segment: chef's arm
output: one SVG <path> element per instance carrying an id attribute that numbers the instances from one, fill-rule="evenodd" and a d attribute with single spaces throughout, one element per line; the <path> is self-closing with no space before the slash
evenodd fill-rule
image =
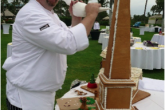
<path id="1" fill-rule="evenodd" d="M 88 35 L 89 35 L 94 23 L 99 11 L 99 8 L 101 5 L 97 3 L 90 3 L 86 5 L 86 17 L 80 22 L 85 26 L 87 34 Z"/>

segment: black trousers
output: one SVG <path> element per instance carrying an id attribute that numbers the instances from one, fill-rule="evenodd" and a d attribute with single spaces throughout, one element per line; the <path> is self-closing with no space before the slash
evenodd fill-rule
<path id="1" fill-rule="evenodd" d="M 22 109 L 15 106 L 10 103 L 6 97 L 7 110 L 22 110 Z"/>

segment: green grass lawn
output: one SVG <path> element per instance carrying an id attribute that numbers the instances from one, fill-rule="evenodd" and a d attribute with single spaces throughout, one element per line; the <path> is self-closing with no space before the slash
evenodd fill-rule
<path id="1" fill-rule="evenodd" d="M 91 74 L 94 73 L 96 77 L 98 73 L 100 68 L 100 63 L 102 58 L 100 57 L 101 49 L 101 45 L 97 43 L 99 42 L 96 40 L 91 40 L 91 39 L 89 40 L 90 44 L 89 47 L 85 50 L 77 53 L 73 55 L 69 55 L 68 58 L 67 62 L 68 64 L 68 68 L 66 78 L 61 90 L 58 90 L 56 93 L 56 99 L 62 97 L 70 88 L 71 82 L 76 79 L 89 81 Z M 3 33 L 1 30 L 1 64 L 2 66 L 6 58 L 7 43 L 12 42 L 11 31 L 10 29 L 10 34 L 6 35 L 2 34 Z M 7 110 L 6 105 L 6 81 L 5 70 L 1 69 L 1 110 Z M 151 78 L 164 80 L 164 69 L 159 69 L 161 70 L 143 70 L 143 76 Z M 133 27 L 133 36 L 140 37 L 142 38 L 142 42 L 144 40 L 151 40 L 152 36 L 156 33 L 145 32 L 145 35 L 141 36 L 139 34 L 139 29 L 134 29 Z M 101 28 L 104 28 L 104 26 L 101 26 Z"/>

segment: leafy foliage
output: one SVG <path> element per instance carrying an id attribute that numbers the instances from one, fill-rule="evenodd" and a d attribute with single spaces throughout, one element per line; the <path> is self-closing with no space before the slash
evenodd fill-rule
<path id="1" fill-rule="evenodd" d="M 90 81 L 90 83 L 95 83 L 95 81 L 94 74 L 92 74 Z"/>
<path id="2" fill-rule="evenodd" d="M 109 21 L 104 21 L 103 18 L 108 16 L 107 12 L 105 11 L 100 13 L 99 13 L 96 19 L 96 22 L 97 20 L 100 24 L 101 25 L 105 25 L 105 27 L 108 23 L 109 25 Z"/>
<path id="3" fill-rule="evenodd" d="M 5 22 L 6 23 L 14 23 L 14 20 L 10 19 L 6 19 Z"/>
<path id="4" fill-rule="evenodd" d="M 144 16 L 145 16 L 147 4 L 148 0 L 146 0 L 144 11 Z"/>
<path id="5" fill-rule="evenodd" d="M 109 2 L 110 1 L 104 0 L 97 0 L 98 2 L 99 3 L 100 3 L 102 7 L 106 7 Z M 113 1 L 114 1 L 115 0 L 113 0 Z"/>
<path id="6" fill-rule="evenodd" d="M 141 26 L 146 25 L 144 24 L 148 23 L 148 17 L 147 17 L 143 15 L 134 15 L 132 19 L 131 17 L 131 25 L 135 24 L 136 22 L 141 21 Z"/>
<path id="7" fill-rule="evenodd" d="M 20 8 L 28 2 L 30 0 L 12 0 L 11 4 L 10 2 L 9 4 L 8 0 L 2 0 L 1 4 L 2 2 L 1 7 L 1 9 L 3 14 L 2 18 L 5 19 L 6 18 L 5 13 L 4 14 L 5 9 L 9 9 L 9 11 L 10 11 L 14 14 L 16 15 L 18 13 L 19 9 Z"/>
<path id="8" fill-rule="evenodd" d="M 60 17 L 60 21 L 61 20 L 68 26 L 72 25 L 71 24 L 71 17 Z"/>
<path id="9" fill-rule="evenodd" d="M 103 21 L 105 20 L 103 20 L 98 23 L 101 25 L 108 26 L 109 25 L 109 21 L 107 20 Z"/>
<path id="10" fill-rule="evenodd" d="M 88 2 L 89 1 L 91 0 L 84 0 L 82 1 L 87 4 Z"/>
<path id="11" fill-rule="evenodd" d="M 3 20 L 1 18 L 1 23 L 3 23 Z"/>
<path id="12" fill-rule="evenodd" d="M 86 104 L 89 105 L 91 105 L 95 103 L 95 100 L 92 98 L 90 97 L 85 98 L 87 99 L 87 100 Z M 80 98 L 80 102 L 82 103 L 82 98 Z"/>
<path id="13" fill-rule="evenodd" d="M 1 5 L 2 15 L 2 19 L 6 18 L 5 17 L 5 12 L 4 14 L 5 8 L 8 4 L 8 0 L 1 0 Z"/>
<path id="14" fill-rule="evenodd" d="M 70 14 L 68 10 L 69 6 L 64 2 L 65 1 L 59 0 L 57 5 L 55 6 L 54 10 L 56 14 L 60 17 L 64 16 L 69 17 L 70 17 Z"/>
<path id="15" fill-rule="evenodd" d="M 157 14 L 159 14 L 163 11 L 164 13 L 164 0 L 155 0 L 156 4 L 157 5 L 153 5 L 150 10 L 154 13 L 153 14 L 159 13 Z"/>
<path id="16" fill-rule="evenodd" d="M 164 0 L 155 0 L 156 4 L 157 5 L 152 6 L 151 10 L 153 13 L 153 14 L 157 13 L 160 14 L 163 10 L 163 14 L 162 18 L 163 16 L 162 25 L 162 31 L 164 31 Z"/>

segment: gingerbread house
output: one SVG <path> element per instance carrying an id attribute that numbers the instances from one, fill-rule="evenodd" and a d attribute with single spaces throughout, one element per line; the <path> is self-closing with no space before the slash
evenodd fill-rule
<path id="1" fill-rule="evenodd" d="M 133 110 L 132 103 L 133 89 L 136 85 L 134 81 L 131 80 L 131 76 L 130 55 L 130 0 L 115 0 L 114 7 L 113 17 L 112 18 L 110 32 L 109 44 L 108 45 L 105 63 L 104 73 L 99 75 L 100 80 L 99 87 L 99 96 L 96 100 L 96 109 L 99 110 Z"/>

